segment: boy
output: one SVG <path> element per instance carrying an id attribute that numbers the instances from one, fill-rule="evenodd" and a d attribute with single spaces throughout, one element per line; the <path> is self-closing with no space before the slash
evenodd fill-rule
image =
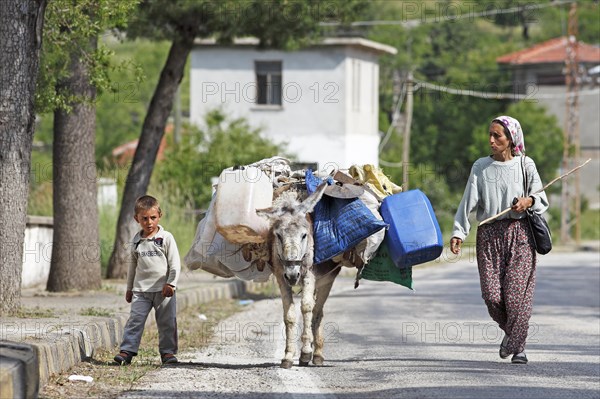
<path id="1" fill-rule="evenodd" d="M 162 215 L 161 209 L 157 200 L 153 197 L 145 195 L 136 200 L 134 211 L 134 218 L 142 229 L 134 236 L 132 244 L 132 260 L 129 266 L 127 281 L 126 301 L 132 304 L 129 318 L 124 329 L 124 335 L 119 354 L 114 357 L 114 361 L 120 365 L 125 364 L 130 364 L 133 357 L 137 355 L 145 323 L 150 310 L 154 307 L 159 336 L 159 350 L 163 364 L 177 363 L 177 348 L 176 298 L 175 291 L 180 271 L 180 259 L 177 246 L 172 234 L 166 231 L 158 224 Z"/>

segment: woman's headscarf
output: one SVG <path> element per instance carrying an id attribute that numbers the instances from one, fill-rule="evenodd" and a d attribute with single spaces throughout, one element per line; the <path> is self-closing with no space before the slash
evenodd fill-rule
<path id="1" fill-rule="evenodd" d="M 494 117 L 494 121 L 500 121 L 504 127 L 506 127 L 510 133 L 511 137 L 510 137 L 514 145 L 515 154 L 520 155 L 524 154 L 525 150 L 524 140 L 523 133 L 521 126 L 518 120 L 509 116 L 500 116 L 495 118 Z"/>

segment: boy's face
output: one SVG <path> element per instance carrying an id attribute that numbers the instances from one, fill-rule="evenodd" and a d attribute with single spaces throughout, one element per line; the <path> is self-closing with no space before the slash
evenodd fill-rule
<path id="1" fill-rule="evenodd" d="M 158 210 L 156 207 L 146 210 L 139 211 L 134 217 L 134 218 L 140 225 L 142 229 L 142 237 L 148 237 L 154 234 L 158 231 L 158 225 L 161 217 Z"/>

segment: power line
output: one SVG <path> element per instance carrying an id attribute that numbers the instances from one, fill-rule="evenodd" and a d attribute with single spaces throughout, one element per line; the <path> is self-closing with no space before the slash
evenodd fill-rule
<path id="1" fill-rule="evenodd" d="M 392 120 L 387 130 L 386 134 L 382 140 L 379 146 L 379 151 L 381 152 L 389 140 L 391 136 L 393 130 L 396 126 L 398 122 L 399 118 L 400 112 L 399 112 L 406 94 L 405 85 L 403 84 L 401 88 L 401 92 L 398 96 L 393 112 L 392 116 Z"/>
<path id="2" fill-rule="evenodd" d="M 418 84 L 415 88 L 415 91 L 423 87 L 429 89 L 450 94 L 468 96 L 487 99 L 504 100 L 524 100 L 568 98 L 568 97 L 576 95 L 572 93 L 541 94 L 531 93 L 527 94 L 513 93 L 485 92 L 481 91 L 460 89 L 438 85 L 423 81 L 415 80 Z M 591 90 L 578 91 L 577 95 L 599 95 L 599 89 L 593 89 Z"/>
<path id="3" fill-rule="evenodd" d="M 526 4 L 521 6 L 504 9 L 492 10 L 455 15 L 433 16 L 428 22 L 428 18 L 425 14 L 422 19 L 398 20 L 384 20 L 362 21 L 356 21 L 349 24 L 349 26 L 379 26 L 384 25 L 403 26 L 409 28 L 415 27 L 425 23 L 439 23 L 441 19 L 453 20 L 468 19 L 472 19 L 481 17 L 512 13 L 559 6 L 571 3 L 573 1 L 563 0 L 561 1 L 557 0 L 546 4 Z M 320 26 L 337 26 L 342 25 L 342 22 L 321 22 Z M 450 10 L 452 3 L 446 5 L 446 11 Z"/>
<path id="4" fill-rule="evenodd" d="M 600 88 L 575 92 L 560 94 L 536 94 L 500 93 L 458 89 L 442 86 L 419 80 L 415 80 L 415 84 L 413 90 L 415 92 L 422 88 L 425 88 L 454 95 L 468 96 L 487 99 L 498 100 L 529 100 L 544 99 L 569 98 L 573 96 L 600 95 Z M 389 167 L 404 167 L 404 162 L 392 162 L 386 161 L 380 158 L 379 162 L 382 166 Z M 393 121 L 386 134 L 384 142 L 380 145 L 380 152 L 390 138 Z M 403 93 L 399 98 L 395 108 L 399 110 L 402 102 L 402 99 L 406 93 Z"/>

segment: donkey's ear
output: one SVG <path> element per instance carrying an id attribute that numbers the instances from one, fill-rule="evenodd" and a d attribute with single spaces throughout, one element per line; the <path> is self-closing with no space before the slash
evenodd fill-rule
<path id="1" fill-rule="evenodd" d="M 306 198 L 299 206 L 298 211 L 306 214 L 312 211 L 316 205 L 322 197 L 327 186 L 328 186 L 328 182 L 325 180 L 316 188 L 315 192 Z"/>
<path id="2" fill-rule="evenodd" d="M 268 207 L 270 208 L 256 209 L 256 211 L 257 215 L 266 219 L 270 221 L 270 220 L 278 218 L 282 216 L 284 212 L 283 211 L 283 210 L 277 207 Z"/>
<path id="3" fill-rule="evenodd" d="M 256 211 L 257 215 L 266 219 L 270 219 L 274 217 L 275 216 L 275 212 L 273 208 L 271 206 L 270 208 L 256 209 Z"/>

